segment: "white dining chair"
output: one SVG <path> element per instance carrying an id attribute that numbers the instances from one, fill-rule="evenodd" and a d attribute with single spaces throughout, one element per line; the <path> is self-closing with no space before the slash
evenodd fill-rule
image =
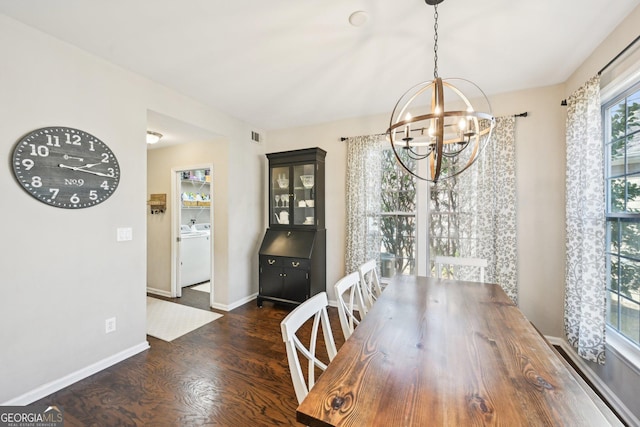
<path id="1" fill-rule="evenodd" d="M 461 267 L 479 268 L 479 282 L 485 282 L 485 270 L 488 264 L 487 259 L 464 257 L 436 256 L 434 260 L 435 266 L 436 277 L 441 279 L 443 268 L 449 267 L 453 268 L 463 266 Z"/>
<path id="2" fill-rule="evenodd" d="M 326 370 L 328 364 L 335 356 L 337 352 L 327 311 L 328 301 L 326 292 L 321 292 L 302 303 L 289 313 L 281 323 L 282 338 L 285 344 L 290 372 L 297 400 L 301 403 L 315 383 L 315 368 Z M 316 350 L 318 330 L 321 325 L 329 361 L 324 362 L 317 357 Z M 313 317 L 309 346 L 305 346 L 297 335 L 297 331 Z M 303 356 L 308 362 L 308 370 L 305 378 L 299 355 Z"/>
<path id="3" fill-rule="evenodd" d="M 357 326 L 367 313 L 367 309 L 362 296 L 360 286 L 360 273 L 354 272 L 339 280 L 334 286 L 337 302 L 339 318 L 345 340 L 349 338 Z"/>
<path id="4" fill-rule="evenodd" d="M 367 311 L 371 309 L 373 305 L 382 292 L 382 289 L 377 272 L 376 260 L 371 260 L 366 262 L 359 267 L 360 284 L 364 302 L 366 305 Z"/>

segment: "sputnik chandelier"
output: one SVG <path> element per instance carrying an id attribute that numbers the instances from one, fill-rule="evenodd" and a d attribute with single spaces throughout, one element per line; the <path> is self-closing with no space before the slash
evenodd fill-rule
<path id="1" fill-rule="evenodd" d="M 488 142 L 495 124 L 488 99 L 482 90 L 472 82 L 458 78 L 442 79 L 438 75 L 438 4 L 444 0 L 424 0 L 428 4 L 434 6 L 434 80 L 420 83 L 407 90 L 398 101 L 393 109 L 387 134 L 396 157 L 402 167 L 417 178 L 435 183 L 456 176 L 472 165 Z M 472 105 L 470 99 L 483 108 L 480 110 Z"/>

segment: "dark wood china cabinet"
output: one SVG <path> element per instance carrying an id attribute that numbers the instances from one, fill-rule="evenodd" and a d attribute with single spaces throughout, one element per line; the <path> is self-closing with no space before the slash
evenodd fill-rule
<path id="1" fill-rule="evenodd" d="M 280 303 L 297 305 L 314 295 L 326 289 L 326 241 L 325 218 L 325 151 L 319 148 L 305 149 L 267 154 L 269 165 L 269 200 L 268 209 L 269 225 L 262 242 L 259 255 L 259 292 L 256 304 L 261 307 L 264 300 Z"/>

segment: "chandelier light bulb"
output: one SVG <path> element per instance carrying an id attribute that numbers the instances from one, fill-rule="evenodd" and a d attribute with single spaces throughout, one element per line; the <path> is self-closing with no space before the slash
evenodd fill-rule
<path id="1" fill-rule="evenodd" d="M 411 139 L 410 132 L 411 132 L 410 125 L 411 124 L 409 124 L 412 118 L 411 114 L 409 113 L 407 113 L 405 117 L 405 122 L 406 120 L 407 124 L 405 128 L 405 137 L 404 139 L 407 143 L 408 144 Z"/>

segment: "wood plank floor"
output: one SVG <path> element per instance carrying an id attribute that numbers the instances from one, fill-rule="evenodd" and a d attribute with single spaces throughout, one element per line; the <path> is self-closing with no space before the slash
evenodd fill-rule
<path id="1" fill-rule="evenodd" d="M 105 426 L 279 426 L 298 425 L 295 420 L 296 400 L 289 372 L 284 344 L 281 337 L 280 322 L 292 309 L 265 302 L 260 310 L 254 300 L 230 312 L 222 312 L 223 317 L 169 343 L 149 336 L 150 349 L 40 400 L 34 404 L 63 406 L 66 427 Z M 208 294 L 184 288 L 182 299 L 164 299 L 208 310 Z M 329 313 L 338 349 L 344 341 L 341 333 L 336 308 L 330 308 Z"/>

